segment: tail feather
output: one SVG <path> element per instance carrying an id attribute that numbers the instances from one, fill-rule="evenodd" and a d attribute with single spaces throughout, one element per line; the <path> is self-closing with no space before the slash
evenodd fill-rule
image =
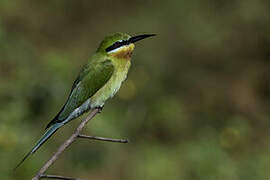
<path id="1" fill-rule="evenodd" d="M 63 123 L 55 123 L 57 124 L 53 124 L 44 134 L 31 150 L 31 151 L 26 154 L 25 156 L 14 169 L 15 170 L 32 154 L 36 152 L 41 146 L 42 145 L 57 131 L 60 127 L 64 125 Z"/>

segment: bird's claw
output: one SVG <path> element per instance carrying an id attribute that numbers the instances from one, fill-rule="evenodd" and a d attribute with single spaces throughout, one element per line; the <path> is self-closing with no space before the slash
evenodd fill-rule
<path id="1" fill-rule="evenodd" d="M 103 109 L 104 106 L 99 106 L 98 108 L 97 106 L 98 112 L 99 113 L 101 113 Z"/>

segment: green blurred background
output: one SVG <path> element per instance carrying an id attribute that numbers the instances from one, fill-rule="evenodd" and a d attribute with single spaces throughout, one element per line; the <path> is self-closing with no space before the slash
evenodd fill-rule
<path id="1" fill-rule="evenodd" d="M 0 164 L 0 180 L 19 180 L 30 179 L 57 148 L 74 130 L 81 119 L 75 120 L 64 127 L 33 156 L 29 159 L 14 173 L 12 169 L 43 133 L 46 125 L 60 109 L 67 97 L 73 82 L 82 66 L 96 49 L 98 45 L 105 35 L 115 32 L 126 32 L 132 35 L 157 32 L 158 36 L 138 43 L 132 60 L 133 64 L 128 78 L 117 95 L 105 105 L 104 111 L 84 128 L 85 134 L 117 138 L 129 138 L 130 144 L 119 144 L 78 140 L 60 156 L 59 160 L 49 169 L 47 173 L 99 180 L 150 180 L 154 179 L 161 180 L 263 180 L 270 179 L 270 123 L 269 119 L 270 93 L 270 2 L 266 0 L 213 0 L 195 1 L 176 0 L 158 1 L 151 0 L 137 1 L 125 1 L 49 0 L 45 1 L 33 0 L 1 0 L 0 5 Z"/>

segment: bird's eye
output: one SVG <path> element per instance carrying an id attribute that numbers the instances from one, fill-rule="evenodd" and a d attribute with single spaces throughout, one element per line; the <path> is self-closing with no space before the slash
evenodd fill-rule
<path id="1" fill-rule="evenodd" d="M 106 47 L 106 52 L 108 52 L 112 50 L 116 49 L 122 46 L 130 44 L 131 43 L 127 40 L 122 40 L 115 42 L 115 43 L 107 48 Z"/>
<path id="2" fill-rule="evenodd" d="M 121 43 L 119 42 L 115 42 L 114 45 L 116 47 L 121 45 Z"/>
<path id="3" fill-rule="evenodd" d="M 112 45 L 113 49 L 115 49 L 121 46 L 121 43 L 120 42 L 116 42 Z"/>
<path id="4" fill-rule="evenodd" d="M 127 41 L 120 41 L 122 42 L 118 41 L 116 42 L 112 45 L 106 49 L 106 52 L 108 52 L 112 50 L 120 47 L 127 44 Z"/>

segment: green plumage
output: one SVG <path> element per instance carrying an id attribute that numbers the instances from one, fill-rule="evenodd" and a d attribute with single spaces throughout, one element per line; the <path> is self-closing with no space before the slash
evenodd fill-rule
<path id="1" fill-rule="evenodd" d="M 113 73 L 114 69 L 112 62 L 109 58 L 104 60 L 104 56 L 99 56 L 101 57 L 96 57 L 92 59 L 89 63 L 84 66 L 81 72 L 78 77 L 75 81 L 72 88 L 71 92 L 66 103 L 62 109 L 59 113 L 47 126 L 47 128 L 52 124 L 63 121 L 77 108 L 81 106 L 85 101 L 91 97 L 109 80 Z"/>

